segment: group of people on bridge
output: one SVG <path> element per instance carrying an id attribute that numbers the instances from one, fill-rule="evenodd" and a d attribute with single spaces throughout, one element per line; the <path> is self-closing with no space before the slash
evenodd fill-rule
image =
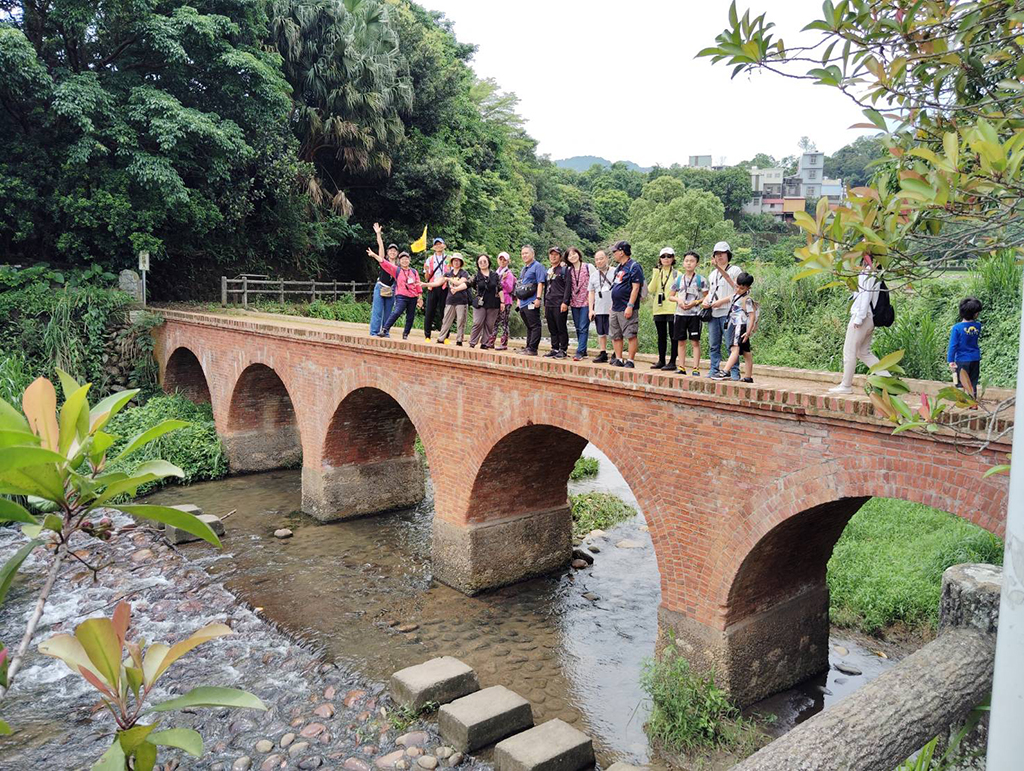
<path id="1" fill-rule="evenodd" d="M 454 328 L 456 346 L 463 346 L 470 306 L 473 310 L 468 346 L 507 351 L 513 308 L 518 311 L 526 327 L 526 344 L 519 352 L 527 356 L 539 356 L 542 309 L 550 337 L 549 358 L 566 359 L 569 355 L 568 317 L 571 313 L 577 339 L 572 361 L 587 360 L 591 323 L 599 339 L 594 363 L 608 363 L 614 367 L 634 368 L 639 336 L 639 304 L 649 299 L 657 332 L 658 358 L 651 368 L 700 377 L 702 326 L 707 325 L 709 342 L 709 378 L 753 383 L 751 339 L 758 327 L 759 307 L 750 294 L 755 278 L 732 263 L 733 253 L 728 242 L 720 241 L 712 248 L 711 267 L 706 276 L 697 273 L 701 257 L 695 250 L 684 253 L 680 271 L 673 247 L 661 248 L 657 267 L 647 280 L 627 241 L 619 240 L 607 250 L 596 251 L 590 264 L 578 247 L 549 247 L 547 269 L 538 262 L 533 245 L 521 246 L 523 268 L 515 276 L 508 251 L 498 253 L 495 266 L 487 253 L 477 256 L 475 273 L 468 272 L 462 254 L 447 254 L 444 238 L 435 237 L 421 277 L 409 254 L 393 243 L 385 248 L 380 224 L 374 223 L 378 247 L 366 252 L 379 263 L 380 273 L 374 288 L 370 327 L 370 336 L 389 337 L 392 326 L 405 314 L 403 340 L 410 336 L 417 310 L 424 310 L 423 330 L 428 343 L 437 324 L 436 344 L 447 344 Z M 870 349 L 876 319 L 884 306 L 890 308 L 887 289 L 879 280 L 867 255 L 852 302 L 843 354 L 844 374 L 834 393 L 850 393 L 858 359 L 870 367 L 879 362 Z M 950 344 L 949 361 L 954 374 L 972 394 L 977 389 L 981 306 L 975 298 L 966 298 L 961 305 L 962 323 L 953 330 L 963 345 Z M 607 337 L 612 339 L 613 356 L 607 354 Z M 688 369 L 687 346 L 693 357 Z"/>

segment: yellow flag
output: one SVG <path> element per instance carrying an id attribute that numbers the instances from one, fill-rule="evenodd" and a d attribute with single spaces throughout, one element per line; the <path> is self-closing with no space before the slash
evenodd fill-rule
<path id="1" fill-rule="evenodd" d="M 425 226 L 421 237 L 415 243 L 411 244 L 410 250 L 414 253 L 424 252 L 427 248 L 427 227 Z"/>

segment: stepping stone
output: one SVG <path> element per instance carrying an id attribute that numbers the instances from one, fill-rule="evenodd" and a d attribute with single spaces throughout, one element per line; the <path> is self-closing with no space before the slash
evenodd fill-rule
<path id="1" fill-rule="evenodd" d="M 172 544 L 179 544 L 202 540 L 198 537 L 186 531 L 173 526 L 168 525 L 165 529 L 165 535 Z M 223 536 L 225 532 L 224 526 L 220 519 L 214 515 L 199 513 L 197 518 L 209 526 L 217 536 Z"/>
<path id="2" fill-rule="evenodd" d="M 389 685 L 390 694 L 396 703 L 418 712 L 428 703 L 433 702 L 444 704 L 479 690 L 480 686 L 476 674 L 472 668 L 454 657 L 444 656 L 398 671 L 392 675 Z"/>
<path id="3" fill-rule="evenodd" d="M 484 689 L 458 699 L 440 708 L 438 723 L 441 735 L 447 744 L 465 753 L 477 750 L 533 726 L 532 708 L 527 700 L 503 686 L 498 685 Z"/>
<path id="4" fill-rule="evenodd" d="M 203 510 L 199 507 L 193 504 L 182 504 L 178 505 L 174 505 L 167 507 L 188 513 L 198 517 L 203 514 Z M 153 523 L 158 529 L 162 530 L 165 528 L 165 524 L 161 522 Z"/>
<path id="5" fill-rule="evenodd" d="M 605 771 L 647 771 L 647 767 L 642 767 L 626 763 L 621 761 L 617 761 L 607 768 Z"/>
<path id="6" fill-rule="evenodd" d="M 494 764 L 497 771 L 578 771 L 595 765 L 595 759 L 592 740 L 584 734 L 565 722 L 556 718 L 500 742 L 495 747 Z"/>

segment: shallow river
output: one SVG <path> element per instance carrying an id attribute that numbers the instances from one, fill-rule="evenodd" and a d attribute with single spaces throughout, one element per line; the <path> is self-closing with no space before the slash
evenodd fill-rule
<path id="1" fill-rule="evenodd" d="M 210 514 L 229 514 L 223 552 L 216 555 L 200 544 L 180 547 L 273 622 L 339 664 L 367 678 L 384 681 L 393 671 L 437 655 L 456 655 L 478 670 L 483 685 L 503 684 L 532 701 L 537 723 L 558 716 L 592 735 L 603 767 L 618 759 L 661 765 L 651 755 L 642 727 L 649 709 L 638 684 L 644 660 L 653 655 L 660 598 L 659 571 L 642 515 L 609 531 L 591 568 L 525 582 L 471 599 L 432 580 L 430 557 L 432 491 L 417 508 L 323 526 L 300 513 L 300 472 L 279 471 L 160 491 L 148 499 L 157 503 L 194 503 Z M 854 678 L 834 670 L 751 708 L 777 716 L 768 730 L 780 734 L 867 681 L 890 664 L 849 640 L 832 638 L 834 648 L 865 674 Z M 613 464 L 594 447 L 584 453 L 599 460 L 599 476 L 570 486 L 572 492 L 597 490 L 616 494 L 635 505 L 635 500 Z M 282 526 L 294 530 L 293 538 L 278 541 L 271 534 Z M 621 539 L 637 540 L 643 548 L 615 548 Z M 581 596 L 586 592 L 600 597 L 593 602 Z"/>

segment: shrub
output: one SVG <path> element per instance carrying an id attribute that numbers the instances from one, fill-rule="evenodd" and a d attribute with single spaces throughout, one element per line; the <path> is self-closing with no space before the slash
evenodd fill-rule
<path id="1" fill-rule="evenodd" d="M 581 538 L 594 529 L 606 529 L 630 519 L 636 515 L 636 509 L 614 494 L 591 492 L 570 496 L 574 538 Z"/>
<path id="2" fill-rule="evenodd" d="M 678 751 L 688 752 L 732 744 L 736 737 L 736 719 L 739 713 L 729 702 L 725 694 L 715 685 L 712 675 L 693 672 L 687 661 L 679 654 L 674 645 L 669 644 L 658 659 L 645 661 L 640 685 L 651 701 L 651 711 L 645 730 L 652 739 Z"/>
<path id="3" fill-rule="evenodd" d="M 18 352 L 8 353 L 0 350 L 0 399 L 12 404 L 17 404 L 23 392 L 32 381 L 28 364 L 24 355 Z"/>
<path id="4" fill-rule="evenodd" d="M 599 464 L 597 459 L 588 457 L 580 457 L 576 462 L 570 476 L 570 480 L 579 480 L 596 476 L 599 470 Z"/>
<path id="5" fill-rule="evenodd" d="M 210 404 L 195 404 L 180 394 L 150 398 L 145 404 L 122 411 L 109 424 L 108 432 L 119 437 L 112 450 L 114 456 L 130 438 L 168 419 L 186 420 L 190 425 L 159 438 L 124 462 L 124 468 L 113 468 L 131 473 L 141 462 L 157 459 L 165 460 L 180 468 L 183 474 L 180 481 L 184 484 L 221 478 L 227 474 L 227 460 L 216 432 Z M 139 488 L 139 495 L 154 490 L 162 480 L 149 483 Z"/>

